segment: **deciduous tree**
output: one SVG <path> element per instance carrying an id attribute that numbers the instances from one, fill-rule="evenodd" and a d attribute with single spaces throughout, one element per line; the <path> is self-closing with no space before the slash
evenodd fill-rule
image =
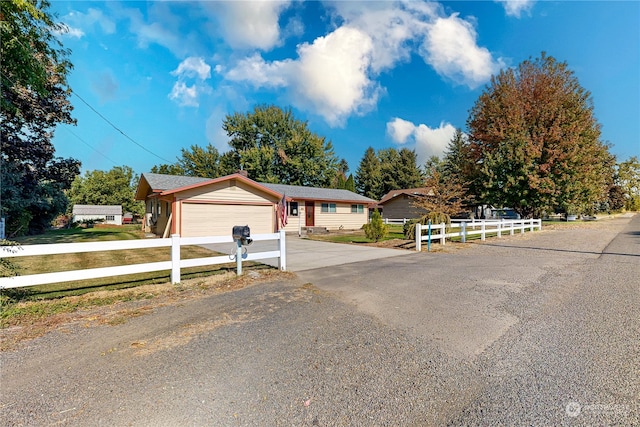
<path id="1" fill-rule="evenodd" d="M 135 193 L 139 178 L 129 166 L 117 166 L 106 172 L 98 170 L 88 171 L 82 176 L 76 177 L 68 193 L 68 196 L 72 204 L 107 205 L 122 205 L 124 212 L 130 212 L 141 215 L 144 213 L 144 206 L 142 202 L 135 200 Z"/>
<path id="2" fill-rule="evenodd" d="M 56 125 L 60 123 L 75 123 L 71 116 L 72 107 L 69 101 L 70 90 L 66 78 L 72 66 L 67 59 L 68 54 L 53 33 L 64 29 L 55 23 L 53 15 L 48 12 L 49 2 L 41 0 L 0 1 L 1 28 L 0 75 L 2 96 L 0 126 L 1 209 L 2 216 L 7 216 L 7 231 L 9 235 L 41 232 L 57 214 L 63 212 L 66 206 L 66 200 L 63 193 L 79 170 L 80 164 L 77 160 L 56 158 L 51 139 Z"/>
<path id="3" fill-rule="evenodd" d="M 226 116 L 222 126 L 230 138 L 231 153 L 227 158 L 237 170 L 241 168 L 248 172 L 250 178 L 263 182 L 322 187 L 330 187 L 337 172 L 338 160 L 335 154 L 331 142 L 311 131 L 306 123 L 295 118 L 291 110 L 271 105 L 261 105 L 246 113 L 236 113 Z"/>
<path id="4" fill-rule="evenodd" d="M 539 59 L 523 61 L 517 68 L 504 70 L 492 78 L 491 82 L 473 106 L 467 124 L 469 131 L 469 144 L 468 155 L 473 167 L 466 174 L 473 193 L 484 203 L 513 208 L 524 217 L 540 214 L 543 210 L 568 209 L 572 207 L 582 211 L 605 198 L 611 182 L 613 159 L 606 146 L 600 139 L 600 127 L 594 116 L 591 94 L 579 85 L 578 80 L 565 62 L 559 62 L 543 53 Z"/>

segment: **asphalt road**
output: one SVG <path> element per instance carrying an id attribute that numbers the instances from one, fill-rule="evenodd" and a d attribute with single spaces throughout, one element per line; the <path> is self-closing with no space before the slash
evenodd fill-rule
<path id="1" fill-rule="evenodd" d="M 640 217 L 610 220 L 597 228 L 538 232 L 470 245 L 452 253 L 421 253 L 300 272 L 295 280 L 260 285 L 179 304 L 154 308 L 153 312 L 116 326 L 69 325 L 13 351 L 0 354 L 0 419 L 3 425 L 268 426 L 593 425 L 640 425 Z"/>

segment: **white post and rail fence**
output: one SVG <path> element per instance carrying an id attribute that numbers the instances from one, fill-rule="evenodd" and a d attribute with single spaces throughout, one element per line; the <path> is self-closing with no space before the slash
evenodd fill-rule
<path id="1" fill-rule="evenodd" d="M 242 255 L 238 251 L 233 254 L 191 259 L 180 259 L 180 246 L 235 243 L 233 237 L 181 237 L 177 233 L 169 238 L 105 242 L 68 243 L 15 246 L 1 246 L 0 251 L 0 257 L 5 258 L 88 252 L 125 250 L 147 248 L 170 247 L 171 260 L 166 261 L 118 266 L 7 277 L 0 278 L 0 289 L 16 288 L 54 283 L 92 279 L 165 270 L 171 270 L 171 283 L 180 283 L 180 272 L 182 268 L 195 267 L 210 265 L 224 264 L 236 261 L 241 274 L 241 260 L 250 261 L 278 258 L 278 266 L 280 270 L 286 270 L 286 259 L 285 234 L 283 230 L 276 233 L 252 235 L 253 241 L 278 240 L 277 250 L 252 253 L 246 253 Z M 236 260 L 239 254 L 241 259 Z"/>
<path id="2" fill-rule="evenodd" d="M 517 231 L 523 235 L 527 229 L 532 232 L 536 229 L 541 230 L 542 226 L 541 219 L 524 219 L 506 220 L 502 220 L 473 220 L 452 222 L 448 227 L 445 223 L 424 225 L 417 223 L 415 225 L 415 231 L 416 251 L 422 251 L 422 243 L 426 241 L 429 246 L 432 241 L 439 241 L 440 244 L 444 245 L 447 238 L 460 238 L 461 242 L 466 242 L 468 236 L 479 236 L 483 242 L 489 234 L 495 234 L 499 239 L 505 232 L 512 236 Z"/>

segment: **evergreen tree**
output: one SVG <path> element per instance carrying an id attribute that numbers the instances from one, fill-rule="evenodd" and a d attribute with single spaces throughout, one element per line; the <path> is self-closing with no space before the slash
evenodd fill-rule
<path id="1" fill-rule="evenodd" d="M 380 162 L 373 148 L 369 147 L 366 151 L 362 159 L 356 172 L 355 181 L 355 187 L 358 193 L 375 200 L 380 200 L 380 194 L 382 186 L 382 180 Z"/>

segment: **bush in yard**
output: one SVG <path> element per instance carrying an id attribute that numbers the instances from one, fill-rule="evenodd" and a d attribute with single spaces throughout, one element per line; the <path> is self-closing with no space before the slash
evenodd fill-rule
<path id="1" fill-rule="evenodd" d="M 388 227 L 384 224 L 380 214 L 377 210 L 373 212 L 370 223 L 364 225 L 363 227 L 365 234 L 368 239 L 373 240 L 377 242 L 386 236 L 388 231 Z"/>
<path id="2" fill-rule="evenodd" d="M 425 215 L 418 219 L 408 222 L 404 230 L 406 239 L 415 240 L 415 229 L 416 223 L 420 223 L 424 227 L 428 226 L 429 219 L 432 225 L 444 223 L 448 226 L 450 223 L 450 217 L 448 214 L 439 212 L 430 212 L 429 214 Z M 444 231 L 448 233 L 448 229 Z"/>

